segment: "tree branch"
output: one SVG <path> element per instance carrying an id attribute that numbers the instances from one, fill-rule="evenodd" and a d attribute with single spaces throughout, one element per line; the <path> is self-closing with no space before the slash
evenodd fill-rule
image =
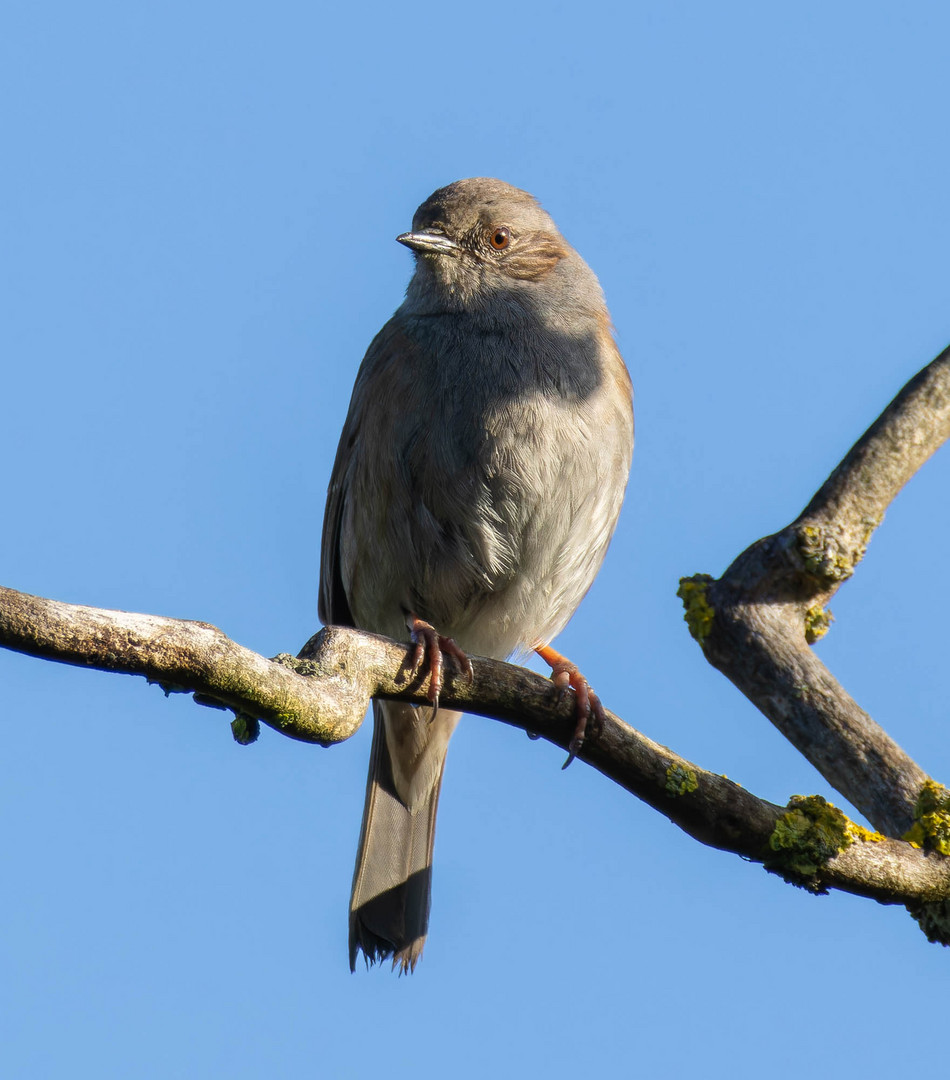
<path id="1" fill-rule="evenodd" d="M 348 628 L 325 627 L 306 644 L 299 657 L 268 660 L 240 646 L 209 624 L 75 606 L 0 588 L 0 645 L 34 655 L 102 670 L 142 675 L 169 691 L 192 692 L 264 722 L 289 737 L 327 745 L 344 740 L 359 727 L 372 696 L 425 703 L 425 683 L 406 679 L 407 646 Z M 840 811 L 820 810 L 837 824 L 839 844 L 817 855 L 807 836 L 788 851 L 776 846 L 775 837 L 792 810 L 759 799 L 727 778 L 700 768 L 608 713 L 605 727 L 586 743 L 580 758 L 652 806 L 701 842 L 764 864 L 789 879 L 820 892 L 833 887 L 888 903 L 924 902 L 950 896 L 950 861 L 930 856 L 906 843 L 885 840 L 850 826 Z M 548 679 L 528 670 L 492 660 L 473 657 L 474 676 L 471 681 L 449 670 L 441 698 L 445 706 L 492 717 L 567 747 L 576 724 L 572 699 L 562 700 Z"/>
<path id="2" fill-rule="evenodd" d="M 950 349 L 946 350 L 909 382 L 850 451 L 796 520 L 779 532 L 756 542 L 738 557 L 717 582 L 702 575 L 682 582 L 681 593 L 687 606 L 687 620 L 707 659 L 739 688 L 828 780 L 882 832 L 899 837 L 912 825 L 915 801 L 928 775 L 848 695 L 809 647 L 823 634 L 830 619 L 823 606 L 852 573 L 889 504 L 919 467 L 950 437 Z"/>
<path id="3" fill-rule="evenodd" d="M 247 713 L 294 738 L 326 745 L 348 738 L 359 726 L 366 708 L 360 684 L 351 685 L 329 673 L 326 679 L 303 680 L 293 671 L 235 643 L 211 624 L 81 606 L 36 597 L 0 586 L 0 645 L 29 655 L 110 672 L 141 675 L 170 692 L 193 692 L 240 713 Z"/>

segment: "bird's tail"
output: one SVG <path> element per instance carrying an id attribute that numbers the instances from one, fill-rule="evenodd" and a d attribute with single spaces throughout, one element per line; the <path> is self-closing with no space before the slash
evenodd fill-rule
<path id="1" fill-rule="evenodd" d="M 432 855 L 437 807 L 448 742 L 461 714 L 440 710 L 434 719 L 430 708 L 391 702 L 374 702 L 374 732 L 365 804 L 350 905 L 349 930 L 350 968 L 354 970 L 359 949 L 370 963 L 393 957 L 393 968 L 400 966 L 402 972 L 412 971 L 420 957 L 426 939 L 430 900 Z"/>

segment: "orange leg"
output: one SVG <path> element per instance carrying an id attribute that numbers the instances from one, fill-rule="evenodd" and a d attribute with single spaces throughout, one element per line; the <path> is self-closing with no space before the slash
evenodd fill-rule
<path id="1" fill-rule="evenodd" d="M 410 677 L 414 678 L 427 663 L 429 675 L 429 685 L 428 698 L 433 707 L 433 719 L 438 709 L 439 697 L 443 683 L 444 654 L 451 657 L 460 671 L 471 681 L 474 673 L 471 663 L 468 657 L 452 638 L 440 636 L 433 626 L 410 612 L 406 619 L 406 623 L 413 645 L 413 649 L 410 662 Z"/>
<path id="2" fill-rule="evenodd" d="M 600 700 L 576 665 L 548 645 L 536 647 L 534 651 L 552 668 L 551 678 L 563 698 L 569 688 L 573 688 L 575 693 L 576 728 L 569 745 L 569 757 L 562 768 L 567 768 L 578 754 L 584 743 L 589 720 L 593 718 L 595 725 L 601 725 L 607 720 Z"/>

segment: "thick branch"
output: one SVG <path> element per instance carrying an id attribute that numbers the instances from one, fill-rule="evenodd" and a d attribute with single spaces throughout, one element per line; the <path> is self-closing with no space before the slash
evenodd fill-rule
<path id="1" fill-rule="evenodd" d="M 211 624 L 73 605 L 37 597 L 0 587 L 0 645 L 34 656 L 107 671 L 145 676 L 149 681 L 159 683 L 167 691 L 191 691 L 256 718 L 300 740 L 328 745 L 350 736 L 360 724 L 365 705 L 354 701 L 362 690 L 328 674 L 327 680 L 302 680 L 294 671 L 236 644 Z"/>
<path id="2" fill-rule="evenodd" d="M 695 610 L 704 610 L 701 622 L 686 616 L 710 663 L 724 673 L 876 828 L 899 837 L 912 825 L 914 802 L 927 775 L 845 692 L 808 646 L 828 625 L 823 607 L 862 558 L 869 539 L 891 501 L 920 466 L 950 437 L 950 348 L 912 379 L 845 457 L 796 521 L 780 532 L 757 542 L 737 558 L 719 581 L 695 579 L 684 584 L 702 593 L 691 597 Z"/>
<path id="3" fill-rule="evenodd" d="M 327 745 L 350 736 L 361 723 L 371 696 L 425 702 L 425 686 L 405 680 L 406 646 L 347 628 L 327 627 L 306 644 L 298 660 L 270 661 L 240 646 L 208 624 L 73 606 L 0 588 L 0 645 L 41 657 L 111 671 L 143 675 L 169 689 L 194 691 L 259 719 L 291 737 Z M 772 838 L 787 809 L 758 798 L 723 776 L 703 770 L 609 714 L 604 728 L 583 748 L 582 759 L 654 807 L 700 841 L 759 862 L 773 861 Z M 566 747 L 574 728 L 574 702 L 559 699 L 549 680 L 529 671 L 496 661 L 473 658 L 474 676 L 471 682 L 449 671 L 442 697 L 444 705 L 493 717 Z M 890 903 L 933 900 L 950 896 L 950 861 L 926 856 L 908 844 L 885 840 L 854 843 L 832 856 L 808 884 L 815 888 L 833 887 Z"/>

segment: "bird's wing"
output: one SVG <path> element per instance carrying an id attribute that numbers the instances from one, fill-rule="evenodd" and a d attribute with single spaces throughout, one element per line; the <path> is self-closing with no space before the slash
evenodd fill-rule
<path id="1" fill-rule="evenodd" d="M 360 442 L 366 417 L 379 409 L 380 403 L 391 408 L 393 394 L 385 394 L 386 370 L 399 359 L 399 343 L 405 343 L 394 319 L 390 320 L 380 331 L 370 345 L 359 369 L 337 451 L 328 488 L 322 535 L 319 601 L 319 616 L 325 624 L 356 626 L 342 575 L 341 545 L 349 483 L 355 456 L 361 451 Z"/>

